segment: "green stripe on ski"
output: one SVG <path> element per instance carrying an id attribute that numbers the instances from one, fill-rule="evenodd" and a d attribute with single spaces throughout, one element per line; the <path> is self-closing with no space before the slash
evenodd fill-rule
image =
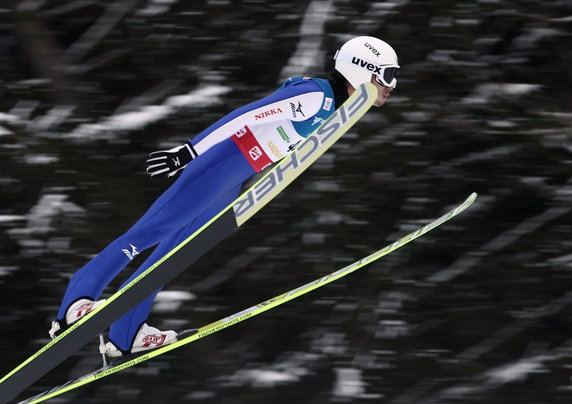
<path id="1" fill-rule="evenodd" d="M 345 267 L 309 283 L 227 317 L 202 327 L 194 334 L 164 347 L 153 350 L 148 353 L 116 366 L 101 369 L 86 375 L 76 380 L 20 403 L 21 404 L 33 404 L 41 402 L 82 386 L 158 356 L 205 337 L 253 317 L 303 295 L 332 282 L 353 272 L 375 261 L 441 225 L 465 210 L 475 201 L 477 194 L 473 192 L 465 201 L 442 216 L 415 231 L 410 233 L 391 244 Z"/>
<path id="2" fill-rule="evenodd" d="M 2 383 L 23 369 L 55 345 L 61 342 L 67 336 L 88 321 L 98 313 L 105 309 L 130 289 L 136 287 L 138 282 L 175 254 L 223 215 L 232 209 L 238 227 L 249 219 L 304 171 L 354 124 L 366 113 L 377 98 L 377 89 L 372 83 L 364 83 L 354 92 L 342 106 L 295 149 L 279 162 L 272 169 L 236 200 L 216 216 L 120 290 L 107 299 L 106 302 L 72 325 L 55 339 L 47 344 L 0 380 L 0 392 L 2 388 Z"/>

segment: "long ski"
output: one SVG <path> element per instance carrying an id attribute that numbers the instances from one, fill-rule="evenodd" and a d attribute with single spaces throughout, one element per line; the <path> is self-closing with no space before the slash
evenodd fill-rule
<path id="1" fill-rule="evenodd" d="M 309 167 L 367 112 L 377 98 L 377 89 L 373 84 L 364 83 L 338 109 L 294 150 L 268 171 L 268 173 L 210 221 L 127 285 L 111 296 L 105 303 L 77 322 L 5 376 L 0 381 L 0 403 L 6 403 L 86 344 L 132 308 L 156 290 L 158 286 L 166 284 L 242 225 Z"/>
<path id="2" fill-rule="evenodd" d="M 189 336 L 169 345 L 153 350 L 148 353 L 116 365 L 106 366 L 29 399 L 18 404 L 33 404 L 41 402 L 100 379 L 163 354 L 173 350 L 253 317 L 312 291 L 351 273 L 375 261 L 428 232 L 438 226 L 444 223 L 465 210 L 473 203 L 477 195 L 473 192 L 463 203 L 432 222 L 427 224 L 415 231 L 406 235 L 393 243 L 345 267 L 297 288 L 202 327 L 193 332 Z"/>

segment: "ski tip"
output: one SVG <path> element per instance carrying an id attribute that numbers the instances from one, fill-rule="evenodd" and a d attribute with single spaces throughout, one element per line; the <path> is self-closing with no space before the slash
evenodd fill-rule
<path id="1" fill-rule="evenodd" d="M 473 204 L 477 197 L 477 194 L 478 193 L 474 192 L 469 195 L 461 205 L 456 209 L 455 210 L 455 215 L 463 211 Z"/>

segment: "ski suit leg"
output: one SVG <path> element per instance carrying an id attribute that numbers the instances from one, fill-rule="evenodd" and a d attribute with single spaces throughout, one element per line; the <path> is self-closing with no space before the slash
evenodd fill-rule
<path id="1" fill-rule="evenodd" d="M 242 186 L 238 186 L 218 199 L 204 212 L 191 223 L 167 239 L 160 243 L 149 257 L 125 283 L 121 287 L 125 286 L 133 279 L 143 272 L 193 233 L 216 215 L 238 197 Z M 113 324 L 110 329 L 109 334 L 109 339 L 120 349 L 126 352 L 130 350 L 137 333 L 149 315 L 153 301 L 158 293 L 161 289 L 158 290 Z"/>
<path id="2" fill-rule="evenodd" d="M 103 290 L 130 261 L 135 255 L 174 234 L 178 230 L 192 222 L 207 209 L 216 200 L 242 184 L 256 173 L 231 139 L 227 139 L 213 147 L 192 161 L 183 171 L 180 177 L 155 201 L 147 212 L 124 234 L 109 244 L 106 248 L 72 276 L 61 304 L 57 318 L 62 321 L 69 306 L 75 301 L 83 297 L 97 299 Z"/>

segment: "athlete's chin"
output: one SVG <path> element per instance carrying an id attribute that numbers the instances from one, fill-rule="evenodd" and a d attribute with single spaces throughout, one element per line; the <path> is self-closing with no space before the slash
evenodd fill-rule
<path id="1" fill-rule="evenodd" d="M 384 98 L 376 100 L 376 102 L 372 105 L 375 107 L 380 107 L 384 105 L 387 100 L 388 99 L 384 97 Z"/>

